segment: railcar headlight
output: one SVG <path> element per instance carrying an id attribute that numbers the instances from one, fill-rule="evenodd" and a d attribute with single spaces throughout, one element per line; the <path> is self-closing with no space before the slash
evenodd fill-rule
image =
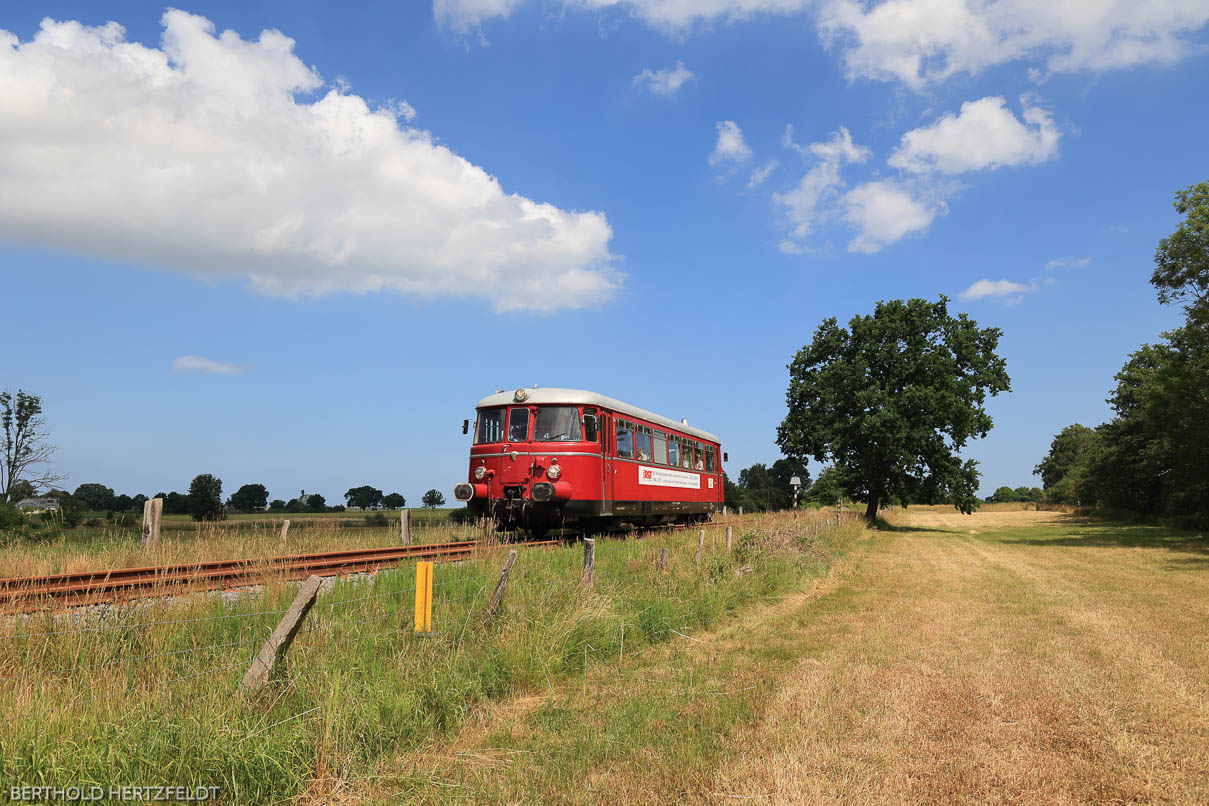
<path id="1" fill-rule="evenodd" d="M 476 480 L 482 480 L 486 475 L 486 467 L 483 465 L 478 465 L 474 470 L 474 476 Z"/>
<path id="2" fill-rule="evenodd" d="M 562 472 L 561 467 L 556 464 L 552 464 L 547 470 L 546 473 L 547 477 L 552 480 L 558 480 L 561 476 Z"/>

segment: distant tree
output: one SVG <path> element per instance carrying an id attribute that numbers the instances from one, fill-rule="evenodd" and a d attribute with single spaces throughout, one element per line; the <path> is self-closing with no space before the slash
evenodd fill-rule
<path id="1" fill-rule="evenodd" d="M 25 480 L 21 480 L 11 484 L 8 491 L 8 495 L 14 504 L 24 499 L 36 497 L 38 493 L 37 488 L 30 482 Z"/>
<path id="2" fill-rule="evenodd" d="M 724 494 L 724 501 L 727 507 L 736 511 L 740 508 L 744 508 L 747 511 L 756 511 L 750 497 L 745 489 L 731 481 L 728 475 L 724 472 L 723 476 Z"/>
<path id="3" fill-rule="evenodd" d="M 1184 219 L 1173 234 L 1160 240 L 1155 256 L 1155 269 L 1150 280 L 1158 292 L 1158 300 L 1164 304 L 1178 303 L 1183 305 L 1191 320 L 1199 320 L 1202 324 L 1209 320 L 1209 229 L 1209 182 L 1201 182 L 1177 192 L 1174 204 L 1176 210 Z"/>
<path id="4" fill-rule="evenodd" d="M 375 509 L 382 505 L 383 499 L 383 491 L 368 485 L 349 489 L 344 496 L 348 506 L 363 509 Z"/>
<path id="5" fill-rule="evenodd" d="M 806 495 L 806 501 L 824 506 L 835 506 L 843 496 L 843 485 L 840 478 L 840 472 L 834 467 L 825 467 L 820 473 L 818 477 L 810 487 Z"/>
<path id="6" fill-rule="evenodd" d="M 250 512 L 263 511 L 267 505 L 269 493 L 263 484 L 244 484 L 235 493 L 231 495 L 227 505 L 232 509 L 241 512 Z"/>
<path id="7" fill-rule="evenodd" d="M 189 501 L 189 497 L 174 491 L 169 493 L 158 492 L 154 497 L 164 499 L 163 510 L 163 514 L 167 515 L 172 514 L 190 514 Z"/>
<path id="8" fill-rule="evenodd" d="M 145 502 L 148 500 L 146 496 L 140 493 L 132 497 L 132 505 L 135 510 L 140 512 L 143 510 Z"/>
<path id="9" fill-rule="evenodd" d="M 223 517 L 222 496 L 222 481 L 211 474 L 200 474 L 193 479 L 190 485 L 188 494 L 189 504 L 189 513 L 195 521 L 212 520 L 218 520 Z"/>
<path id="10" fill-rule="evenodd" d="M 286 501 L 279 499 L 273 499 L 268 506 L 270 512 L 281 512 L 285 510 L 286 506 Z"/>
<path id="11" fill-rule="evenodd" d="M 305 500 L 306 509 L 311 512 L 324 512 L 326 508 L 326 502 L 324 496 L 316 493 L 307 496 Z"/>
<path id="12" fill-rule="evenodd" d="M 805 461 L 783 457 L 775 461 L 770 468 L 770 475 L 776 489 L 785 491 L 787 506 L 792 505 L 792 486 L 790 482 L 793 477 L 798 477 L 800 482 L 799 493 L 799 502 L 809 487 L 811 476 L 807 469 Z"/>
<path id="13" fill-rule="evenodd" d="M 285 512 L 293 514 L 303 512 L 306 507 L 305 500 L 298 498 L 291 498 L 285 505 Z"/>
<path id="14" fill-rule="evenodd" d="M 966 314 L 949 315 L 946 296 L 935 302 L 919 299 L 878 302 L 874 314 L 852 317 L 846 330 L 831 317 L 817 328 L 812 343 L 800 349 L 791 364 L 787 400 L 789 413 L 779 427 L 777 440 L 785 456 L 831 462 L 843 472 L 837 476 L 846 495 L 866 502 L 866 520 L 874 521 L 880 504 L 894 500 L 950 501 L 965 514 L 977 507 L 978 470 L 975 461 L 961 461 L 958 453 L 971 438 L 986 436 L 993 424 L 983 405 L 987 396 L 1011 389 L 1004 360 L 995 353 L 1001 333 L 997 328 L 980 329 Z"/>
<path id="15" fill-rule="evenodd" d="M 7 390 L 0 392 L 0 502 L 13 500 L 10 490 L 17 482 L 26 481 L 37 490 L 49 487 L 66 477 L 51 472 L 50 462 L 56 448 L 49 443 L 49 432 L 42 416 L 42 402 L 40 397 L 18 389 L 15 394 Z"/>
<path id="16" fill-rule="evenodd" d="M 446 502 L 443 495 L 438 489 L 431 489 L 422 495 L 422 505 L 428 508 L 436 508 L 442 506 Z"/>
<path id="17" fill-rule="evenodd" d="M 383 496 L 382 504 L 385 508 L 394 509 L 400 509 L 406 506 L 406 502 L 405 497 L 398 493 L 391 493 Z"/>
<path id="18" fill-rule="evenodd" d="M 114 509 L 115 495 L 114 490 L 99 483 L 86 483 L 78 486 L 72 495 L 73 498 L 83 510 L 93 512 L 102 512 Z"/>
<path id="19" fill-rule="evenodd" d="M 1049 499 L 1061 503 L 1077 503 L 1077 487 L 1097 447 L 1099 436 L 1095 430 L 1077 423 L 1066 427 L 1054 437 L 1048 453 L 1034 469 L 1034 474 L 1042 477 L 1043 489 L 1050 493 Z"/>
<path id="20" fill-rule="evenodd" d="M 134 501 L 132 497 L 126 494 L 120 494 L 115 497 L 113 501 L 112 509 L 117 512 L 126 512 L 134 509 Z"/>

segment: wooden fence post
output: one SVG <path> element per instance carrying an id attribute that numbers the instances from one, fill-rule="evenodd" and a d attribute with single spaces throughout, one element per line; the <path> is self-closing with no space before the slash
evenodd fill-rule
<path id="1" fill-rule="evenodd" d="M 412 532 L 411 509 L 404 509 L 401 514 L 401 531 L 400 533 L 401 545 L 407 546 L 412 544 Z"/>
<path id="2" fill-rule="evenodd" d="M 586 587 L 591 587 L 594 580 L 595 547 L 596 541 L 592 538 L 584 538 L 584 552 L 583 565 L 582 584 Z"/>
<path id="3" fill-rule="evenodd" d="M 288 518 L 283 521 L 282 528 L 280 534 L 280 542 L 284 544 L 286 541 L 291 522 Z"/>
<path id="4" fill-rule="evenodd" d="M 699 540 L 698 542 L 694 560 L 695 566 L 699 568 L 701 559 L 705 534 L 705 530 L 701 529 L 699 535 Z"/>
<path id="5" fill-rule="evenodd" d="M 741 518 L 743 515 L 743 508 L 741 505 L 738 509 L 738 514 Z"/>
<path id="6" fill-rule="evenodd" d="M 656 570 L 661 572 L 665 568 L 669 552 L 669 548 L 665 547 L 661 549 L 660 555 L 656 563 Z"/>
<path id="7" fill-rule="evenodd" d="M 724 504 L 722 513 L 724 517 L 727 517 L 727 506 L 725 505 Z"/>
<path id="8" fill-rule="evenodd" d="M 513 566 L 517 557 L 517 552 L 514 548 L 509 553 L 502 570 L 501 574 L 486 610 L 484 618 L 488 619 L 492 618 L 500 604 Z"/>
<path id="9" fill-rule="evenodd" d="M 160 539 L 160 531 L 164 498 L 153 498 L 147 500 L 144 505 L 141 546 L 144 551 L 152 550 L 158 547 Z"/>
<path id="10" fill-rule="evenodd" d="M 242 680 L 241 689 L 246 692 L 253 692 L 267 683 L 274 666 L 290 647 L 304 619 L 316 600 L 322 580 L 317 575 L 311 575 L 300 587 L 296 596 L 272 634 L 262 647 Z"/>
<path id="11" fill-rule="evenodd" d="M 729 553 L 732 549 L 733 533 L 733 526 L 726 526 L 726 549 Z"/>

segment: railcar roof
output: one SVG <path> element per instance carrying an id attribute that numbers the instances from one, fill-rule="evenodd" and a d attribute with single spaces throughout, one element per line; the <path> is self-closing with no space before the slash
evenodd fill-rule
<path id="1" fill-rule="evenodd" d="M 720 444 L 720 439 L 714 434 L 597 393 L 581 390 L 557 388 L 525 388 L 526 396 L 524 404 L 546 404 L 591 405 L 615 411 L 661 425 L 667 428 Z M 490 395 L 479 401 L 476 408 L 506 406 L 514 403 L 515 390 L 509 390 Z"/>

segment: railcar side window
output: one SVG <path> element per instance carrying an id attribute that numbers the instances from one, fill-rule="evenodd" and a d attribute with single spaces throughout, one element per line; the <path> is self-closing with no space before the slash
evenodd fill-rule
<path id="1" fill-rule="evenodd" d="M 686 440 L 682 443 L 681 464 L 681 468 L 691 469 L 693 465 L 693 445 L 691 441 Z"/>
<path id="2" fill-rule="evenodd" d="M 522 442 L 528 440 L 529 416 L 529 410 L 526 408 L 513 408 L 510 413 L 508 424 L 508 442 Z"/>
<path id="3" fill-rule="evenodd" d="M 656 430 L 653 436 L 653 461 L 660 464 L 667 464 L 667 433 Z"/>
<path id="4" fill-rule="evenodd" d="M 581 441 L 581 436 L 579 418 L 577 409 L 573 407 L 549 406 L 538 407 L 534 423 L 534 441 Z"/>
<path id="5" fill-rule="evenodd" d="M 693 467 L 697 470 L 704 470 L 704 447 L 702 443 L 698 442 L 695 445 L 694 462 Z"/>
<path id="6" fill-rule="evenodd" d="M 633 449 L 634 436 L 631 424 L 624 421 L 618 420 L 616 432 L 617 456 L 621 458 L 633 458 L 634 454 Z"/>
<path id="7" fill-rule="evenodd" d="M 680 461 L 680 449 L 679 438 L 675 435 L 671 435 L 668 444 L 668 463 L 672 466 L 678 466 Z"/>
<path id="8" fill-rule="evenodd" d="M 645 429 L 641 426 L 638 427 L 644 431 L 637 434 L 636 438 L 637 458 L 641 461 L 652 461 L 653 451 L 651 434 L 644 432 L 650 429 Z"/>
<path id="9" fill-rule="evenodd" d="M 583 412 L 584 420 L 584 437 L 586 441 L 593 442 L 598 442 L 598 428 L 602 434 L 604 430 L 599 428 L 601 418 L 596 409 L 585 407 Z"/>
<path id="10" fill-rule="evenodd" d="M 504 408 L 482 410 L 479 414 L 478 425 L 476 433 L 475 444 L 493 443 L 502 441 L 504 430 L 503 426 L 505 409 Z"/>
<path id="11" fill-rule="evenodd" d="M 705 448 L 705 470 L 711 473 L 715 471 L 715 447 L 711 445 L 707 445 Z"/>

